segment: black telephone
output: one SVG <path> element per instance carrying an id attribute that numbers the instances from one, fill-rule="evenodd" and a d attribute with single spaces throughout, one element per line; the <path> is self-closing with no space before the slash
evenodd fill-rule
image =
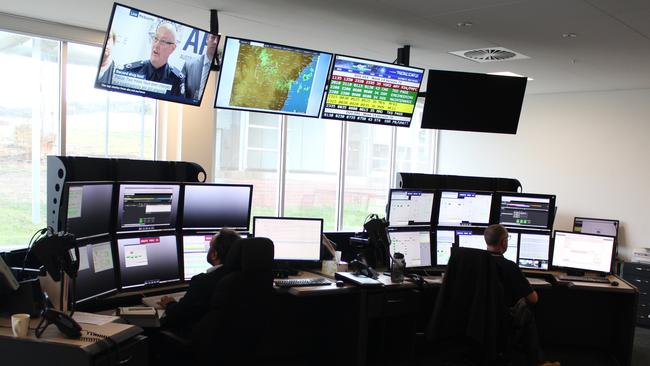
<path id="1" fill-rule="evenodd" d="M 358 255 L 356 259 L 352 260 L 349 264 L 350 269 L 352 269 L 355 274 L 359 275 L 363 275 L 376 280 L 379 276 L 378 272 L 368 265 L 365 259 L 362 255 Z"/>
<path id="2" fill-rule="evenodd" d="M 50 308 L 43 311 L 41 323 L 37 328 L 36 334 L 38 338 L 50 324 L 54 324 L 62 334 L 69 338 L 81 338 L 81 326 L 71 317 L 65 313 Z M 45 320 L 46 323 L 41 327 L 41 326 Z"/>

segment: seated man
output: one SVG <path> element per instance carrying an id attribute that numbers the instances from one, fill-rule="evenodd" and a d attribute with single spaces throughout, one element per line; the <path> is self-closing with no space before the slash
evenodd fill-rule
<path id="1" fill-rule="evenodd" d="M 184 333 L 188 332 L 196 322 L 198 322 L 209 309 L 211 297 L 218 282 L 227 274 L 227 270 L 222 266 L 225 260 L 233 243 L 241 238 L 235 231 L 224 229 L 219 234 L 214 236 L 211 241 L 207 256 L 207 260 L 213 267 L 209 268 L 206 273 L 202 273 L 192 277 L 189 287 L 184 297 L 177 302 L 171 296 L 163 296 L 160 301 L 160 305 L 166 310 L 165 315 L 161 320 L 161 326 L 174 329 Z"/>
<path id="2" fill-rule="evenodd" d="M 528 306 L 537 303 L 539 298 L 537 292 L 533 290 L 520 268 L 513 262 L 503 256 L 508 247 L 508 232 L 504 226 L 497 224 L 486 227 L 484 234 L 488 252 L 492 253 L 503 288 L 506 305 L 511 308 L 511 312 L 513 316 L 513 322 L 518 331 L 530 364 L 538 364 L 559 366 L 559 363 L 541 363 L 543 356 L 539 343 L 534 316 Z"/>

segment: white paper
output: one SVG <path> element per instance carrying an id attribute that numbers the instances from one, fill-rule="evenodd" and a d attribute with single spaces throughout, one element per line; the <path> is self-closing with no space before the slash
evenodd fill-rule
<path id="1" fill-rule="evenodd" d="M 110 243 L 103 243 L 92 246 L 92 252 L 93 262 L 95 273 L 101 272 L 113 268 L 113 264 Z"/>
<path id="2" fill-rule="evenodd" d="M 68 195 L 68 219 L 75 218 L 80 218 L 82 213 L 81 211 L 82 205 L 82 199 L 83 187 L 70 187 Z"/>
<path id="3" fill-rule="evenodd" d="M 144 266 L 148 265 L 148 262 L 146 249 L 146 245 L 130 245 L 125 247 L 125 265 L 127 268 L 140 266 Z"/>
<path id="4" fill-rule="evenodd" d="M 78 257 L 79 263 L 79 271 L 89 269 L 89 263 L 88 259 L 87 246 L 85 246 L 79 248 L 79 259 Z"/>
<path id="5" fill-rule="evenodd" d="M 82 312 L 76 311 L 73 316 L 73 319 L 79 323 L 90 324 L 101 326 L 115 321 L 119 319 L 119 317 L 89 313 Z"/>

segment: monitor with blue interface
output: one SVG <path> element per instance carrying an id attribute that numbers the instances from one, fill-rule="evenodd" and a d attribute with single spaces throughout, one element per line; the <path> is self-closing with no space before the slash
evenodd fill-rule
<path id="1" fill-rule="evenodd" d="M 186 230 L 204 230 L 228 228 L 235 230 L 248 231 L 249 227 L 253 186 L 249 185 L 205 184 L 186 184 L 184 188 L 182 228 Z"/>
<path id="2" fill-rule="evenodd" d="M 420 87 L 425 70 L 416 67 L 406 66 L 341 55 L 335 55 L 323 112 L 321 118 L 404 127 L 410 126 Z"/>
<path id="3" fill-rule="evenodd" d="M 327 77 L 333 54 L 308 49 L 226 36 L 215 107 L 257 112 L 276 113 L 309 117 L 319 117 Z"/>
<path id="4" fill-rule="evenodd" d="M 210 72 L 210 67 L 214 61 L 219 40 L 219 35 L 211 35 L 208 31 L 131 7 L 115 3 L 113 8 L 106 35 L 95 82 L 95 88 L 198 106 L 201 102 Z"/>
<path id="5" fill-rule="evenodd" d="M 451 254 L 451 248 L 454 246 L 456 238 L 455 237 L 455 230 L 452 228 L 438 228 L 435 230 L 436 250 L 436 265 L 442 266 L 443 265 L 447 265 Z"/>
<path id="6" fill-rule="evenodd" d="M 118 288 L 115 276 L 115 269 L 112 252 L 111 241 L 107 239 L 98 240 L 91 242 L 84 240 L 78 241 L 79 245 L 79 268 L 76 280 L 76 285 L 74 293 L 76 302 L 84 302 L 105 295 L 115 292 Z"/>
<path id="7" fill-rule="evenodd" d="M 74 234 L 77 239 L 95 237 L 108 234 L 111 229 L 112 214 L 113 183 L 103 182 L 77 182 L 71 183 L 67 182 L 64 186 L 62 203 L 61 207 L 61 217 L 65 217 L 65 231 Z"/>
<path id="8" fill-rule="evenodd" d="M 586 271 L 591 271 L 605 273 L 611 273 L 614 258 L 615 246 L 615 238 L 611 236 L 606 236 L 559 231 L 555 231 L 555 235 L 553 249 L 552 266 L 571 270 Z"/>
<path id="9" fill-rule="evenodd" d="M 117 242 L 120 271 L 120 276 L 121 288 L 130 288 L 146 286 L 151 286 L 180 280 L 177 239 L 175 235 L 166 235 L 158 236 L 148 232 L 148 234 L 135 237 L 119 238 Z"/>
<path id="10" fill-rule="evenodd" d="M 299 218 L 277 217 L 253 217 L 253 233 L 254 237 L 265 237 L 271 239 L 274 244 L 274 259 L 282 261 L 320 261 L 320 254 L 323 220 L 319 218 Z"/>
<path id="11" fill-rule="evenodd" d="M 446 191 L 440 192 L 440 201 L 438 213 L 438 226 L 486 225 L 489 224 L 492 199 L 492 192 Z"/>
<path id="12" fill-rule="evenodd" d="M 387 213 L 387 219 L 391 227 L 412 226 L 427 226 L 431 225 L 431 219 L 434 203 L 435 191 L 431 190 L 401 189 L 391 189 L 389 193 L 389 201 Z"/>
<path id="13" fill-rule="evenodd" d="M 459 247 L 473 248 L 476 249 L 487 250 L 487 246 L 484 235 L 484 228 L 473 228 L 471 229 L 460 229 L 456 230 L 457 243 Z M 508 232 L 508 245 L 503 256 L 507 259 L 517 264 L 518 252 L 519 233 Z"/>
<path id="14" fill-rule="evenodd" d="M 500 201 L 499 212 L 499 222 L 505 226 L 518 227 L 526 227 L 542 229 L 551 229 L 552 225 L 554 208 L 555 208 L 555 195 L 503 192 L 499 194 Z"/>
<path id="15" fill-rule="evenodd" d="M 433 265 L 432 256 L 431 233 L 428 228 L 423 229 L 419 228 L 390 228 L 389 231 L 390 240 L 389 251 L 392 257 L 397 252 L 404 254 L 405 263 L 407 268 L 422 267 L 429 267 Z"/>
<path id="16" fill-rule="evenodd" d="M 117 227 L 116 232 L 121 233 L 135 231 L 167 230 L 176 228 L 176 221 L 179 198 L 180 186 L 176 184 L 124 183 L 119 185 L 119 190 L 117 212 Z"/>

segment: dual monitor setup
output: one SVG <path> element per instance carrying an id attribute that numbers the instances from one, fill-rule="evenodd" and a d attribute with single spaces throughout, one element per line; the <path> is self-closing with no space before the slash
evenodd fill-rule
<path id="1" fill-rule="evenodd" d="M 504 256 L 525 269 L 548 270 L 555 268 L 570 271 L 591 271 L 601 273 L 611 273 L 617 243 L 618 221 L 575 217 L 573 232 L 557 231 L 552 234 L 555 211 L 555 195 L 505 192 L 402 189 L 390 189 L 387 211 L 388 228 L 391 254 L 398 252 L 405 254 L 406 266 L 412 268 L 446 266 L 453 246 L 486 249 L 484 235 L 485 227 L 491 224 L 502 224 L 508 228 L 508 249 Z"/>
<path id="2" fill-rule="evenodd" d="M 187 280 L 209 268 L 207 253 L 214 233 L 224 228 L 235 230 L 244 238 L 249 237 L 253 185 L 185 183 L 114 182 L 68 182 L 64 184 L 60 213 L 60 227 L 76 236 L 79 249 L 79 270 L 77 275 L 75 295 L 77 302 L 84 302 L 122 290 L 136 289 Z M 301 218 L 253 217 L 253 236 L 269 237 L 275 245 L 275 261 L 320 261 L 323 219 Z"/>
<path id="3" fill-rule="evenodd" d="M 426 71 L 421 68 L 320 51 L 311 49 L 229 36 L 225 38 L 221 60 L 217 54 L 220 35 L 151 13 L 117 3 L 113 6 L 95 83 L 96 88 L 199 106 L 208 80 L 209 65 L 219 64 L 220 71 L 214 107 L 219 108 L 405 127 L 410 126 L 418 96 L 426 97 L 421 128 L 466 130 L 515 134 L 528 78 L 436 70 L 428 70 L 427 92 L 419 93 Z M 482 90 L 499 90 L 499 93 L 485 94 Z"/>

